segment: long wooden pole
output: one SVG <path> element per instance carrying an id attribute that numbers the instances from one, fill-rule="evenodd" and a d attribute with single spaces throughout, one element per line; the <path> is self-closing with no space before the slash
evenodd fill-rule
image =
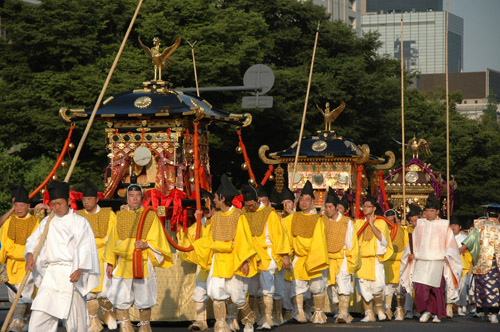
<path id="1" fill-rule="evenodd" d="M 118 61 L 125 46 L 127 40 L 131 31 L 142 4 L 144 0 L 139 0 L 137 7 L 124 38 L 123 39 L 119 50 L 117 54 L 110 70 L 107 77 L 100 94 L 97 100 L 93 110 L 81 139 L 73 157 L 72 162 L 64 180 L 64 182 L 68 182 L 71 177 L 73 171 L 84 143 L 92 125 L 97 111 L 101 103 L 113 73 L 116 67 Z"/>
<path id="2" fill-rule="evenodd" d="M 128 29 L 113 63 L 94 108 L 90 118 L 74 156 L 70 167 L 63 182 L 68 183 L 79 156 L 83 145 L 90 130 L 98 108 L 102 101 L 103 97 L 120 56 L 125 46 L 127 40 L 138 14 L 143 1 L 144 0 L 139 0 L 137 7 Z M 24 279 L 21 283 L 15 298 L 13 302 L 0 332 L 5 332 L 26 283 L 31 272 L 26 272 Z M 33 259 L 35 262 L 48 234 L 50 223 L 54 216 L 54 212 L 52 212 L 47 222 L 38 244 L 33 255 Z"/>
<path id="3" fill-rule="evenodd" d="M 446 92 L 446 153 L 447 173 L 447 177 L 446 181 L 447 185 L 447 219 L 450 220 L 450 160 L 449 147 L 450 143 L 449 132 L 449 95 L 448 72 L 448 27 L 449 19 L 448 21 L 449 15 L 449 0 L 447 0 L 446 23 L 446 29 L 445 44 L 446 42 L 445 51 L 445 70 L 446 82 L 445 86 Z"/>
<path id="4" fill-rule="evenodd" d="M 191 43 L 188 42 L 188 43 L 191 47 L 192 51 L 192 55 L 194 72 L 195 80 L 197 95 L 199 97 L 200 97 L 199 84 L 198 85 L 197 70 L 195 56 L 194 45 L 196 44 L 196 40 L 195 42 L 191 44 Z"/>
<path id="5" fill-rule="evenodd" d="M 9 310 L 2 326 L 1 332 L 5 332 L 6 331 L 11 319 L 15 309 L 21 296 L 22 291 L 24 288 L 31 273 L 30 271 L 26 271 L 25 275 L 19 287 L 15 297 Z M 48 233 L 50 223 L 55 215 L 53 210 L 47 221 L 43 232 L 33 254 L 33 261 L 35 262 L 40 252 Z"/>
<path id="6" fill-rule="evenodd" d="M 403 190 L 402 194 L 403 198 L 403 206 L 402 217 L 405 218 L 406 214 L 406 194 L 405 163 L 405 129 L 404 106 L 404 89 L 405 91 L 404 84 L 404 52 L 403 29 L 403 16 L 401 16 L 401 38 L 400 42 L 401 44 L 400 48 L 401 54 L 401 123 L 402 141 L 401 139 L 402 145 L 402 186 Z"/>
<path id="7" fill-rule="evenodd" d="M 308 84 L 306 94 L 300 131 L 296 151 L 293 168 L 291 180 L 292 184 L 292 192 L 295 188 L 295 176 L 301 144 L 306 115 L 309 95 L 312 78 L 315 56 L 316 51 L 319 32 L 320 23 L 318 21 L 316 32 L 314 45 L 312 57 L 310 70 Z"/>

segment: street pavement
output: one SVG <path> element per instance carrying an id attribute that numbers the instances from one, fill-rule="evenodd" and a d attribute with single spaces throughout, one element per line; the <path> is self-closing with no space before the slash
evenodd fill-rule
<path id="1" fill-rule="evenodd" d="M 439 323 L 419 323 L 417 318 L 400 322 L 392 321 L 388 321 L 369 323 L 360 323 L 361 316 L 356 316 L 352 324 L 334 324 L 334 318 L 328 317 L 327 323 L 323 325 L 314 325 L 310 323 L 304 324 L 287 324 L 273 329 L 272 331 L 281 332 L 315 332 L 340 331 L 353 332 L 357 331 L 362 332 L 374 331 L 379 332 L 433 332 L 437 331 L 448 332 L 469 332 L 474 331 L 479 332 L 498 331 L 500 328 L 500 324 L 491 324 L 479 318 L 465 317 L 455 317 L 452 319 L 446 319 Z M 188 326 L 191 322 L 178 322 L 174 323 L 162 322 L 152 322 L 152 328 L 153 332 L 188 332 Z M 0 321 L 3 323 L 9 309 L 0 309 Z M 209 320 L 210 331 L 213 331 L 214 320 Z M 63 326 L 59 326 L 58 332 L 67 331 Z M 112 331 L 105 328 L 103 332 Z M 241 331 L 243 331 L 243 327 L 240 323 Z M 118 332 L 120 329 L 112 330 Z M 139 331 L 136 326 L 135 331 Z"/>
<path id="2" fill-rule="evenodd" d="M 492 324 L 479 318 L 474 318 L 470 316 L 462 317 L 455 317 L 452 319 L 445 319 L 440 323 L 419 323 L 418 318 L 407 320 L 400 322 L 392 321 L 388 321 L 369 323 L 360 323 L 361 316 L 355 314 L 353 324 L 334 324 L 334 318 L 328 317 L 327 323 L 323 325 L 314 325 L 310 323 L 304 324 L 287 324 L 273 329 L 272 331 L 281 332 L 326 332 L 332 330 L 338 331 L 355 332 L 357 331 L 364 332 L 374 331 L 379 332 L 432 332 L 436 331 L 445 332 L 477 332 L 500 331 L 500 324 Z M 155 332 L 187 332 L 190 322 L 152 322 L 152 330 Z M 9 309 L 7 291 L 5 285 L 0 285 L 0 321 L 2 326 Z M 213 331 L 214 320 L 209 320 L 210 331 Z M 65 327 L 59 326 L 58 332 L 66 331 Z M 103 332 L 111 331 L 105 328 Z M 243 331 L 243 327 L 240 323 L 241 331 Z M 118 329 L 112 331 L 118 332 Z"/>

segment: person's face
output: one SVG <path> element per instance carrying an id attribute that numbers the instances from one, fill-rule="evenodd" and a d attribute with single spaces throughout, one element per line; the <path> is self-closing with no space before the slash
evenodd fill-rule
<path id="1" fill-rule="evenodd" d="M 20 218 L 24 218 L 28 213 L 29 209 L 29 204 L 22 202 L 15 202 L 14 205 L 14 209 L 16 216 Z"/>
<path id="2" fill-rule="evenodd" d="M 432 208 L 428 208 L 424 210 L 424 212 L 428 221 L 429 219 L 430 221 L 434 220 L 438 217 L 439 211 L 440 210 Z"/>
<path id="3" fill-rule="evenodd" d="M 258 202 L 254 200 L 249 200 L 251 201 L 246 201 L 245 200 L 244 205 L 249 212 L 253 212 L 257 211 L 258 207 L 259 207 L 259 203 Z"/>
<path id="4" fill-rule="evenodd" d="M 299 206 L 302 211 L 306 213 L 307 213 L 312 209 L 313 201 L 312 197 L 311 196 L 306 194 L 307 195 L 301 195 L 299 199 Z"/>
<path id="5" fill-rule="evenodd" d="M 216 209 L 220 210 L 221 208 L 221 206 L 222 202 L 218 193 L 215 193 L 215 196 L 214 201 Z"/>
<path id="6" fill-rule="evenodd" d="M 345 208 L 342 204 L 338 204 L 337 207 L 338 214 L 339 213 L 343 215 L 345 214 Z"/>
<path id="7" fill-rule="evenodd" d="M 363 212 L 365 216 L 369 216 L 375 213 L 376 207 L 370 202 L 368 201 L 363 204 Z"/>
<path id="8" fill-rule="evenodd" d="M 61 216 L 68 214 L 69 210 L 69 199 L 59 198 L 57 199 L 51 200 L 50 203 L 56 215 Z"/>
<path id="9" fill-rule="evenodd" d="M 83 197 L 82 199 L 82 203 L 84 207 L 87 212 L 94 212 L 96 209 L 98 201 L 98 198 L 96 197 Z"/>
<path id="10" fill-rule="evenodd" d="M 389 215 L 391 216 L 386 216 L 386 219 L 389 220 L 389 221 L 394 223 L 396 220 L 396 216 L 394 215 Z"/>
<path id="11" fill-rule="evenodd" d="M 453 232 L 454 235 L 458 235 L 460 233 L 461 227 L 460 225 L 456 224 L 451 224 L 450 227 Z"/>
<path id="12" fill-rule="evenodd" d="M 415 227 L 416 227 L 417 223 L 417 221 L 419 218 L 419 216 L 410 216 L 408 222 L 409 220 L 409 223 Z"/>
<path id="13" fill-rule="evenodd" d="M 138 208 L 141 206 L 142 202 L 142 192 L 140 191 L 129 191 L 127 195 L 127 202 L 130 208 Z"/>
<path id="14" fill-rule="evenodd" d="M 260 197 L 259 196 L 258 201 L 262 203 L 266 206 L 270 206 L 270 201 L 268 197 Z"/>
<path id="15" fill-rule="evenodd" d="M 291 200 L 284 200 L 282 201 L 283 207 L 285 212 L 290 213 L 292 213 L 294 208 L 294 202 Z"/>
<path id="16" fill-rule="evenodd" d="M 325 206 L 325 211 L 326 215 L 328 218 L 332 218 L 337 215 L 337 210 L 335 204 L 331 203 L 326 203 Z"/>

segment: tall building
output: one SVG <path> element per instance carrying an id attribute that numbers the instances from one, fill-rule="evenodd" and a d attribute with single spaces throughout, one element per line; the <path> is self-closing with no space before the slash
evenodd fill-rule
<path id="1" fill-rule="evenodd" d="M 324 7 L 326 12 L 330 15 L 330 21 L 341 21 L 351 27 L 355 32 L 357 36 L 361 36 L 361 0 L 312 0 L 312 3 Z"/>
<path id="2" fill-rule="evenodd" d="M 487 68 L 485 72 L 450 73 L 449 80 L 449 92 L 460 91 L 462 95 L 462 102 L 456 105 L 457 112 L 471 119 L 480 119 L 488 105 L 488 96 L 492 93 L 496 96 L 497 102 L 500 102 L 500 72 Z M 417 78 L 416 83 L 418 89 L 426 91 L 434 91 L 445 88 L 445 74 L 423 74 Z M 500 103 L 497 107 L 497 113 L 500 117 Z"/>
<path id="3" fill-rule="evenodd" d="M 362 32 L 377 31 L 383 44 L 377 52 L 381 55 L 388 55 L 393 58 L 401 59 L 401 20 L 403 20 L 403 54 L 404 64 L 407 71 L 425 74 L 445 73 L 445 51 L 446 13 L 443 9 L 443 0 L 363 0 L 361 4 L 362 20 L 361 28 Z M 448 69 L 450 73 L 463 71 L 463 19 L 450 13 L 449 18 L 448 37 Z"/>

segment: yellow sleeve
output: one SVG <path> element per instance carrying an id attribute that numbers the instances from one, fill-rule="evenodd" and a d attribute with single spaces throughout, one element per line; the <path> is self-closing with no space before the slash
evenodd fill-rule
<path id="1" fill-rule="evenodd" d="M 268 228 L 270 236 L 272 243 L 272 250 L 275 255 L 282 255 L 287 254 L 291 251 L 290 242 L 288 236 L 285 231 L 283 225 L 282 227 L 281 221 L 276 212 L 272 211 L 268 218 Z"/>
<path id="2" fill-rule="evenodd" d="M 381 231 L 387 243 L 386 251 L 383 255 L 379 255 L 378 257 L 381 262 L 388 260 L 393 254 L 394 252 L 391 239 L 389 226 L 388 225 L 384 220 L 380 219 L 376 219 L 375 223 L 376 223 L 375 227 Z"/>
<path id="3" fill-rule="evenodd" d="M 208 225 L 205 230 L 204 235 L 197 240 L 193 242 L 194 251 L 196 262 L 201 268 L 206 270 L 210 270 L 212 259 L 214 253 L 212 249 L 211 250 L 213 240 L 212 239 L 211 225 Z"/>
<path id="4" fill-rule="evenodd" d="M 9 217 L 4 224 L 0 229 L 0 241 L 1 245 L 0 252 L 0 262 L 2 265 L 5 264 L 7 257 L 7 249 L 13 245 L 13 241 L 12 240 L 8 238 L 7 234 L 11 219 L 10 215 Z"/>
<path id="5" fill-rule="evenodd" d="M 353 274 L 357 272 L 360 268 L 361 266 L 361 257 L 359 247 L 359 243 L 356 229 L 353 224 L 352 246 L 351 250 L 346 252 L 347 260 L 347 266 L 348 274 Z"/>
<path id="6" fill-rule="evenodd" d="M 246 217 L 242 213 L 238 220 L 238 224 L 234 241 L 233 260 L 234 273 L 246 277 L 251 277 L 258 272 L 257 264 L 258 258 L 256 255 L 256 250 L 255 250 L 251 233 Z M 248 275 L 243 275 L 240 270 L 241 265 L 248 259 L 250 259 L 250 271 Z"/>
<path id="7" fill-rule="evenodd" d="M 306 269 L 309 274 L 313 274 L 328 268 L 329 264 L 328 253 L 326 242 L 325 228 L 323 218 L 319 216 L 319 219 L 316 223 L 314 232 L 312 237 L 311 246 L 309 252 L 305 261 L 305 265 Z"/>
<path id="8" fill-rule="evenodd" d="M 151 227 L 146 237 L 146 242 L 154 249 L 159 252 L 163 255 L 163 261 L 159 264 L 150 247 L 146 250 L 151 261 L 156 266 L 164 268 L 167 268 L 173 265 L 171 253 L 169 244 L 160 221 L 155 212 L 155 216 Z"/>
<path id="9" fill-rule="evenodd" d="M 115 217 L 115 224 L 112 226 L 108 225 L 108 232 L 107 236 L 108 240 L 104 251 L 103 260 L 114 267 L 116 266 L 117 260 L 116 254 L 114 252 L 115 247 L 118 241 L 118 236 L 116 228 L 117 224 L 116 223 L 116 214 Z"/>

